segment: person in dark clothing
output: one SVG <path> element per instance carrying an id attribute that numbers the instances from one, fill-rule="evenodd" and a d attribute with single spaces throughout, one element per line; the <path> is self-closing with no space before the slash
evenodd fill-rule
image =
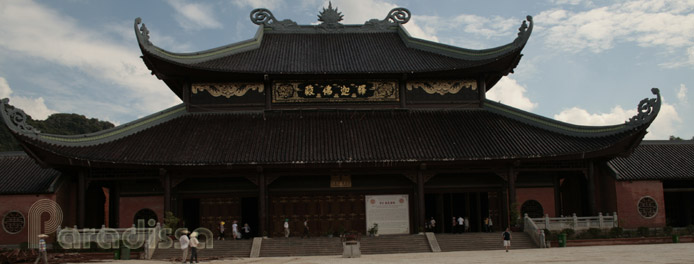
<path id="1" fill-rule="evenodd" d="M 502 233 L 503 241 L 504 246 L 506 250 L 507 253 L 510 247 L 511 241 L 511 237 L 512 239 L 510 228 L 507 228 L 505 232 Z"/>

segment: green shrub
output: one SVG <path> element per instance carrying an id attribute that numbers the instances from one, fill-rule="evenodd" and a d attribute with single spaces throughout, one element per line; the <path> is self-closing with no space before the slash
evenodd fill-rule
<path id="1" fill-rule="evenodd" d="M 670 226 L 666 226 L 665 228 L 664 226 L 662 230 L 663 232 L 666 236 L 672 235 L 673 231 L 673 228 Z"/>
<path id="2" fill-rule="evenodd" d="M 694 225 L 688 225 L 686 228 L 687 234 L 694 235 Z"/>
<path id="3" fill-rule="evenodd" d="M 622 237 L 624 232 L 623 228 L 619 227 L 612 227 L 609 232 L 609 236 L 612 238 L 617 238 Z"/>
<path id="4" fill-rule="evenodd" d="M 575 233 L 574 229 L 570 228 L 566 228 L 561 231 L 561 233 L 565 233 L 567 235 L 567 239 L 574 238 Z"/>
<path id="5" fill-rule="evenodd" d="M 602 236 L 602 230 L 601 230 L 597 228 L 590 228 L 584 233 L 589 236 L 587 237 L 590 238 L 601 238 Z"/>
<path id="6" fill-rule="evenodd" d="M 637 233 L 639 236 L 646 237 L 650 235 L 650 229 L 647 227 L 638 227 L 637 229 Z"/>

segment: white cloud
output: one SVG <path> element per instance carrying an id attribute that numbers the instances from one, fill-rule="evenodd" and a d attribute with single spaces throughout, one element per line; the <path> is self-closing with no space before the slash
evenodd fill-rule
<path id="1" fill-rule="evenodd" d="M 203 29 L 208 28 L 221 28 L 222 24 L 216 20 L 214 13 L 214 9 L 211 5 L 199 3 L 189 3 L 183 0 L 169 0 L 168 3 L 176 10 L 177 14 L 176 19 L 181 26 L 182 27 L 187 30 Z"/>
<path id="2" fill-rule="evenodd" d="M 118 101 L 130 109 L 145 112 L 154 112 L 175 104 L 179 101 L 162 82 L 151 76 L 149 71 L 141 60 L 139 50 L 134 49 L 131 42 L 122 44 L 121 39 L 114 41 L 113 36 L 104 34 L 101 30 L 87 28 L 79 24 L 72 18 L 61 14 L 56 11 L 31 1 L 1 1 L 0 6 L 0 47 L 11 52 L 25 56 L 37 61 L 55 64 L 59 66 L 76 69 L 87 76 L 113 84 L 118 88 L 124 88 Z M 50 100 L 55 100 L 50 96 L 56 96 L 51 94 L 45 96 Z M 122 25 L 131 29 L 132 24 Z M 78 94 L 77 90 L 68 92 Z M 31 112 L 28 108 L 23 110 Z"/>
<path id="3" fill-rule="evenodd" d="M 527 89 L 521 85 L 515 80 L 508 77 L 503 77 L 495 86 L 486 93 L 486 97 L 490 100 L 495 101 L 527 111 L 530 111 L 537 107 L 537 103 L 532 102 L 525 94 Z"/>
<path id="4" fill-rule="evenodd" d="M 586 11 L 576 12 L 560 9 L 554 9 L 542 12 L 535 17 L 538 22 L 538 29 L 545 37 L 546 45 L 563 51 L 576 52 L 587 50 L 597 53 L 613 48 L 616 42 L 632 42 L 644 47 L 663 47 L 669 52 L 681 52 L 682 49 L 690 47 L 694 44 L 694 1 L 656 1 L 644 0 L 624 2 L 604 7 L 594 8 Z M 689 51 L 690 59 L 689 64 L 694 64 L 693 51 Z"/>
<path id="5" fill-rule="evenodd" d="M 578 107 L 574 107 L 564 110 L 558 114 L 554 115 L 554 119 L 572 124 L 592 126 L 602 126 L 622 124 L 630 118 L 637 114 L 636 110 L 626 110 L 619 105 L 614 107 L 608 113 L 591 113 L 584 109 Z M 659 114 L 649 128 L 649 132 L 644 139 L 668 139 L 670 135 L 677 135 L 677 125 L 683 122 L 674 106 L 663 102 Z"/>
<path id="6" fill-rule="evenodd" d="M 43 97 L 33 98 L 26 97 L 20 96 L 12 96 L 13 91 L 12 90 L 4 77 L 0 77 L 0 99 L 5 98 L 10 98 L 10 104 L 25 111 L 26 114 L 30 115 L 33 119 L 37 120 L 41 120 L 45 119 L 52 114 L 56 113 L 56 111 L 49 109 L 46 105 Z"/>
<path id="7" fill-rule="evenodd" d="M 270 10 L 271 11 L 280 7 L 284 4 L 282 0 L 236 0 L 231 2 L 238 7 L 246 8 L 246 7 L 255 9 L 256 8 L 265 8 Z"/>
<path id="8" fill-rule="evenodd" d="M 687 98 L 687 89 L 685 85 L 684 84 L 680 84 L 680 88 L 677 93 L 677 97 L 681 104 L 687 104 L 688 103 Z"/>

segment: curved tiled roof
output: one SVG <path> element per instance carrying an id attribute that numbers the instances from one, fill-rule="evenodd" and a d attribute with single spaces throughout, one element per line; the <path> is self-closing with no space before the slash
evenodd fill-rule
<path id="1" fill-rule="evenodd" d="M 0 152 L 0 181 L 0 194 L 23 194 L 46 193 L 53 192 L 53 186 L 55 182 L 61 174 L 60 172 L 52 169 L 45 169 L 40 167 L 33 159 L 23 152 Z"/>
<path id="2" fill-rule="evenodd" d="M 21 119 L 20 110 L 10 107 L 5 99 L 0 105 L 5 122 L 17 137 L 36 153 L 44 153 L 77 161 L 148 165 L 219 166 L 264 164 L 349 163 L 418 162 L 527 159 L 544 158 L 588 157 L 598 155 L 619 155 L 638 143 L 657 114 L 660 99 L 651 101 L 657 103 L 640 109 L 652 109 L 648 115 L 634 117 L 633 121 L 620 125 L 601 127 L 576 126 L 538 116 L 500 104 L 487 101 L 483 108 L 470 109 L 394 110 L 346 110 L 258 111 L 213 113 L 190 113 L 181 105 L 118 127 L 89 135 L 69 136 L 46 135 L 28 128 L 20 129 L 22 123 L 11 120 Z"/>
<path id="3" fill-rule="evenodd" d="M 643 141 L 634 151 L 629 157 L 618 157 L 608 162 L 608 164 L 615 174 L 618 180 L 684 180 L 682 179 L 694 180 L 694 141 Z"/>
<path id="4" fill-rule="evenodd" d="M 338 74 L 361 73 L 421 73 L 458 70 L 497 64 L 493 69 L 497 74 L 506 75 L 518 62 L 520 52 L 528 40 L 533 28 L 532 18 L 528 16 L 519 29 L 518 37 L 511 43 L 494 48 L 479 50 L 467 49 L 411 37 L 402 26 L 406 22 L 395 22 L 387 18 L 382 21 L 370 21 L 362 25 L 344 25 L 336 23 L 331 27 L 320 25 L 298 25 L 292 22 L 256 23 L 260 25 L 255 38 L 208 50 L 190 53 L 178 53 L 167 51 L 152 44 L 149 40 L 149 30 L 141 23 L 141 19 L 136 19 L 134 27 L 144 61 L 151 70 L 161 76 L 186 74 L 185 69 L 192 69 L 217 72 L 273 74 Z M 272 14 L 265 10 L 273 19 Z"/>

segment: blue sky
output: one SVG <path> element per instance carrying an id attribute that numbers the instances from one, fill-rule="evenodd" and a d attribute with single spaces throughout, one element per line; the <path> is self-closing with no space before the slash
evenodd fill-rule
<path id="1" fill-rule="evenodd" d="M 669 135 L 694 138 L 693 96 L 688 91 L 694 84 L 694 1 L 595 1 L 573 0 L 518 1 L 450 1 L 334 0 L 333 4 L 344 14 L 344 24 L 361 24 L 372 18 L 383 19 L 391 8 L 400 6 L 410 9 L 413 18 L 405 26 L 412 36 L 468 48 L 483 49 L 505 44 L 514 39 L 522 20 L 528 15 L 534 16 L 535 28 L 515 73 L 504 78 L 488 94 L 491 99 L 538 114 L 574 124 L 593 125 L 619 124 L 636 114 L 636 106 L 641 99 L 652 96 L 650 88 L 659 87 L 665 102 L 659 116 L 649 130 L 648 139 L 666 139 Z M 157 46 L 176 52 L 199 51 L 251 38 L 257 29 L 248 16 L 253 8 L 268 7 L 278 19 L 291 19 L 301 24 L 315 23 L 318 12 L 329 3 L 321 0 L 283 1 L 279 0 L 197 1 L 174 0 L 170 1 L 88 1 L 84 0 L 38 1 L 0 0 L 0 98 L 9 97 L 12 103 L 39 120 L 50 114 L 60 112 L 77 113 L 121 124 L 180 103 L 177 97 L 148 71 L 142 62 L 133 30 L 133 20 L 140 16 L 150 31 L 150 40 Z"/>

